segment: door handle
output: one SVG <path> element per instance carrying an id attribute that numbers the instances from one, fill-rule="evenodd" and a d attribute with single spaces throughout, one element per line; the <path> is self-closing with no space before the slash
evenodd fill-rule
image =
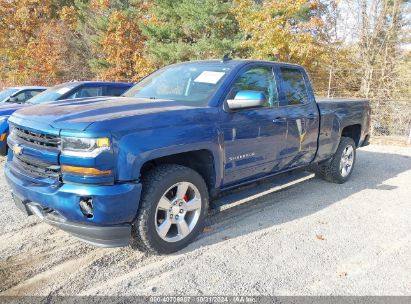
<path id="1" fill-rule="evenodd" d="M 309 113 L 306 118 L 307 119 L 312 120 L 317 118 L 317 115 L 314 113 Z"/>
<path id="2" fill-rule="evenodd" d="M 271 121 L 274 123 L 281 123 L 286 122 L 287 119 L 284 117 L 279 117 L 275 118 Z"/>

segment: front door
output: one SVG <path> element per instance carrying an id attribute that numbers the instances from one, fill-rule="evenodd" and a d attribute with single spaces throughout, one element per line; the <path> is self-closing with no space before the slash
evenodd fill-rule
<path id="1" fill-rule="evenodd" d="M 233 99 L 241 91 L 250 91 L 263 93 L 266 98 L 264 106 L 235 110 L 225 110 L 222 115 L 222 125 L 224 136 L 225 168 L 223 184 L 225 186 L 261 176 L 263 176 L 273 171 L 278 171 L 282 170 L 283 163 L 282 159 L 286 156 L 287 121 L 284 117 L 283 111 L 279 106 L 278 89 L 273 66 L 268 64 L 248 67 L 241 72 L 232 85 L 226 99 Z"/>

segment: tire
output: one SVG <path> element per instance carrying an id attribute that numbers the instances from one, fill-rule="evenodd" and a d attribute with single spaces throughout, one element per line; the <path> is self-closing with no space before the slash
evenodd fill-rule
<path id="1" fill-rule="evenodd" d="M 2 146 L 0 150 L 0 156 L 6 156 L 8 151 L 7 138 L 8 134 L 7 134 L 3 142 Z"/>
<path id="2" fill-rule="evenodd" d="M 346 182 L 350 177 L 353 171 L 355 165 L 356 159 L 356 147 L 355 143 L 352 138 L 346 137 L 341 137 L 339 145 L 334 155 L 330 160 L 323 164 L 319 164 L 311 166 L 311 170 L 316 174 L 316 176 L 330 182 L 341 184 Z M 346 162 L 347 166 L 351 163 L 348 171 L 348 166 L 345 171 L 339 166 L 342 165 L 343 157 L 350 151 L 352 151 L 352 159 L 348 162 Z"/>
<path id="3" fill-rule="evenodd" d="M 208 212 L 209 199 L 207 186 L 202 177 L 195 171 L 187 167 L 176 165 L 161 165 L 146 173 L 142 178 L 143 187 L 139 210 L 133 225 L 131 246 L 145 252 L 160 254 L 168 254 L 178 251 L 190 244 L 203 228 L 205 219 Z M 187 191 L 183 191 L 187 186 Z"/>

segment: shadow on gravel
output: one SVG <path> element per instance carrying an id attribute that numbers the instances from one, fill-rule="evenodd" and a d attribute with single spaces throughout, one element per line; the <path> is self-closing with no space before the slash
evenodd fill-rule
<path id="1" fill-rule="evenodd" d="M 381 153 L 359 150 L 357 152 L 357 162 L 350 180 L 344 184 L 333 184 L 314 177 L 310 179 L 281 190 L 277 191 L 228 209 L 209 217 L 205 232 L 197 238 L 195 242 L 182 252 L 194 250 L 199 247 L 209 245 L 233 238 L 304 217 L 317 212 L 354 194 L 366 189 L 374 189 L 384 191 L 390 191 L 398 187 L 383 183 L 406 171 L 411 169 L 411 157 L 398 154 Z M 264 190 L 269 188 L 270 183 L 278 184 L 289 176 L 282 176 L 251 186 L 253 192 L 258 192 L 260 188 Z M 231 228 L 229 234 L 224 233 L 225 228 Z M 248 187 L 244 192 L 246 196 L 250 192 Z M 264 212 L 264 216 L 257 215 Z M 241 193 L 235 195 L 240 197 Z"/>

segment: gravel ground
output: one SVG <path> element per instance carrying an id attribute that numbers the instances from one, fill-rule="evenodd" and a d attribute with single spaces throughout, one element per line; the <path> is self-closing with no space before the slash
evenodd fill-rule
<path id="1" fill-rule="evenodd" d="M 149 256 L 129 248 L 107 249 L 95 248 L 76 240 L 65 233 L 49 226 L 32 217 L 26 218 L 14 207 L 2 174 L 0 179 L 0 295 L 251 295 L 411 295 L 411 147 L 372 146 L 359 150 L 357 166 L 350 181 L 343 185 L 332 184 L 313 178 L 211 216 L 209 225 L 193 244 L 179 253 L 167 256 Z"/>

